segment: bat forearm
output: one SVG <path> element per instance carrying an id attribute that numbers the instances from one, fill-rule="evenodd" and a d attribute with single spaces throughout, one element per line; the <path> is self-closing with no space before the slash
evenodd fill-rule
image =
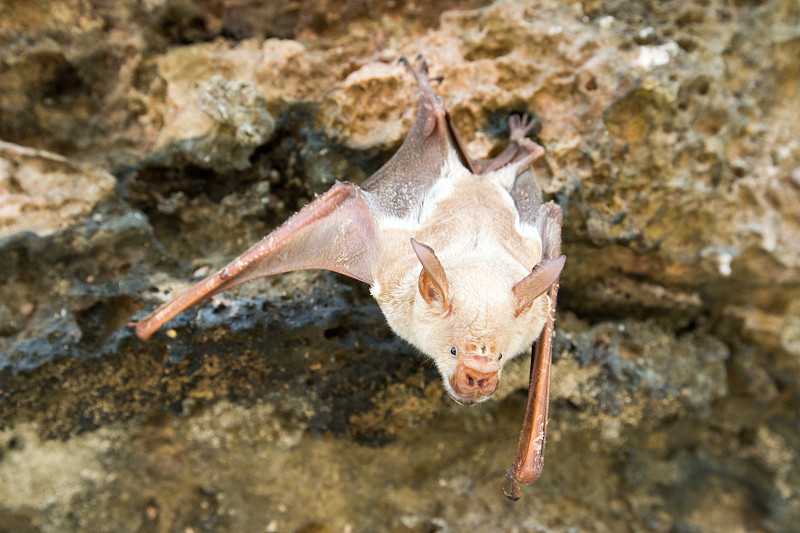
<path id="1" fill-rule="evenodd" d="M 184 292 L 178 297 L 162 305 L 149 315 L 136 323 L 136 335 L 145 341 L 157 330 L 175 316 L 191 306 L 214 293 L 217 288 L 225 281 L 221 279 L 222 270 L 205 279 Z"/>

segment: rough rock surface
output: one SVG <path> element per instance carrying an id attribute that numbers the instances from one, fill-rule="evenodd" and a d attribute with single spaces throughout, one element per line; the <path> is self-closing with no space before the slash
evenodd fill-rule
<path id="1" fill-rule="evenodd" d="M 108 172 L 86 165 L 81 167 L 56 154 L 0 141 L 0 238 L 28 231 L 41 235 L 49 234 L 72 224 L 86 215 L 99 203 L 107 199 L 113 193 L 116 181 Z"/>
<path id="2" fill-rule="evenodd" d="M 800 521 L 800 65 L 800 6 L 795 0 L 662 2 L 658 1 L 379 2 L 125 1 L 64 0 L 44 3 L 13 1 L 0 4 L 0 466 L 0 531 L 396 531 L 794 531 Z M 527 361 L 511 365 L 494 401 L 470 409 L 451 404 L 433 368 L 391 334 L 364 286 L 331 273 L 295 273 L 241 287 L 186 313 L 144 344 L 125 324 L 242 251 L 337 179 L 361 182 L 397 149 L 414 115 L 415 85 L 395 60 L 425 54 L 456 125 L 475 157 L 501 151 L 509 112 L 532 111 L 543 123 L 537 137 L 548 153 L 535 167 L 546 194 L 565 209 L 564 249 L 569 259 L 561 282 L 546 467 L 543 476 L 513 505 L 499 491 L 516 443 L 525 397 Z"/>

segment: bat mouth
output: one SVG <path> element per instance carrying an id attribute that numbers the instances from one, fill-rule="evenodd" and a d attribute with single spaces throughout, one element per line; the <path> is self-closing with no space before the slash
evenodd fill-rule
<path id="1" fill-rule="evenodd" d="M 466 406 L 470 406 L 478 404 L 487 400 L 492 396 L 485 396 L 474 398 L 470 398 L 460 397 L 452 393 L 451 396 L 455 402 L 461 405 Z"/>
<path id="2" fill-rule="evenodd" d="M 457 366 L 455 371 L 450 379 L 450 383 L 454 399 L 463 405 L 471 405 L 485 400 L 492 396 L 496 390 L 499 383 L 499 365 L 470 364 L 474 361 L 461 361 Z"/>

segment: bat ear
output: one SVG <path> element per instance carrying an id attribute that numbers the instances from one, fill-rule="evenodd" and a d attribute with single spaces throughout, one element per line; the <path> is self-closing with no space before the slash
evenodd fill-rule
<path id="1" fill-rule="evenodd" d="M 558 279 L 565 263 L 566 257 L 562 254 L 559 258 L 543 260 L 534 267 L 531 273 L 515 285 L 512 290 L 517 303 L 515 311 L 515 318 L 532 305 L 533 301 L 549 289 Z"/>
<path id="2" fill-rule="evenodd" d="M 447 279 L 444 269 L 435 254 L 432 248 L 419 242 L 412 238 L 411 241 L 412 246 L 423 268 L 418 281 L 418 288 L 421 295 L 425 301 L 432 305 L 436 303 L 441 304 L 444 316 L 451 311 L 452 303 L 449 298 L 449 291 Z"/>

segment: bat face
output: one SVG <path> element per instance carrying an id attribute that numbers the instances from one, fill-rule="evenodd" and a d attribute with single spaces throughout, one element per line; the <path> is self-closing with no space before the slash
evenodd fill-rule
<path id="1" fill-rule="evenodd" d="M 397 325 L 414 329 L 413 344 L 432 359 L 443 379 L 444 387 L 453 399 L 462 404 L 469 405 L 490 399 L 498 387 L 504 365 L 526 350 L 541 331 L 547 317 L 549 300 L 546 294 L 534 301 L 529 310 L 514 317 L 516 302 L 511 291 L 512 284 L 501 278 L 487 282 L 487 273 L 493 270 L 483 265 L 470 265 L 446 269 L 452 294 L 452 306 L 447 316 L 442 316 L 437 307 L 427 302 L 420 295 L 415 298 L 414 308 L 422 312 L 412 314 L 413 323 Z"/>
<path id="2" fill-rule="evenodd" d="M 137 336 L 145 340 L 174 316 L 203 299 L 237 285 L 260 277 L 301 269 L 328 269 L 366 282 L 394 331 L 432 359 L 443 377 L 444 388 L 457 402 L 468 405 L 486 400 L 496 391 L 504 365 L 537 340 L 526 417 L 514 462 L 507 476 L 513 485 L 508 497 L 519 498 L 519 483 L 531 483 L 541 472 L 547 416 L 551 343 L 558 278 L 566 260 L 560 251 L 561 210 L 555 203 L 543 203 L 541 192 L 529 164 L 544 153 L 544 149 L 525 136 L 535 125 L 528 115 L 509 117 L 510 144 L 498 157 L 476 161 L 467 154 L 440 100 L 431 87 L 424 60 L 409 69 L 419 85 L 420 97 L 417 116 L 407 137 L 398 152 L 361 186 L 339 182 L 234 261 L 135 323 Z"/>

